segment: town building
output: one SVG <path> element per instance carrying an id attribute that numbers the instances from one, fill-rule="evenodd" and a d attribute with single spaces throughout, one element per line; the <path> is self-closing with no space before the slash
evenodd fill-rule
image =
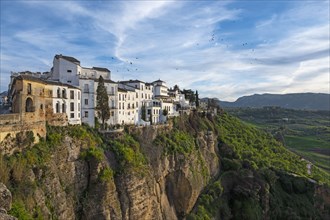
<path id="1" fill-rule="evenodd" d="M 170 117 L 178 116 L 180 111 L 190 109 L 189 102 L 185 100 L 185 96 L 176 85 L 173 90 L 168 88 L 165 82 L 159 79 L 151 83 L 144 82 L 139 80 L 132 80 L 115 82 L 111 80 L 111 72 L 108 68 L 96 67 L 89 68 L 82 67 L 80 61 L 76 58 L 59 54 L 54 56 L 53 62 L 53 66 L 49 72 L 40 73 L 24 72 L 12 74 L 11 86 L 14 80 L 22 78 L 26 81 L 31 80 L 34 89 L 42 89 L 42 94 L 46 93 L 52 95 L 46 98 L 44 97 L 39 98 L 30 94 L 29 96 L 23 97 L 12 95 L 13 112 L 20 112 L 24 108 L 29 111 L 40 111 L 40 108 L 50 108 L 47 111 L 53 114 L 65 114 L 67 119 L 68 124 L 77 124 L 86 123 L 94 128 L 98 114 L 96 109 L 97 105 L 97 90 L 99 78 L 102 76 L 104 80 L 104 84 L 107 90 L 109 100 L 110 118 L 106 122 L 107 128 L 119 125 L 131 124 L 140 125 L 163 123 Z"/>
<path id="2" fill-rule="evenodd" d="M 33 112 L 41 120 L 51 120 L 55 114 L 63 114 L 69 124 L 81 124 L 80 105 L 80 100 L 81 96 L 79 88 L 70 85 L 52 81 L 48 81 L 43 79 L 27 75 L 18 75 L 13 82 L 10 91 L 12 106 L 11 112 L 20 114 L 28 112 Z"/>

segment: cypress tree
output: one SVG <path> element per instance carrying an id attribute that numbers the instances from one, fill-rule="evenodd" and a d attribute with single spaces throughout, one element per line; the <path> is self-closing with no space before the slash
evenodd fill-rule
<path id="1" fill-rule="evenodd" d="M 196 101 L 195 99 L 196 107 L 197 109 L 199 106 L 199 95 L 197 89 L 196 91 L 195 97 Z"/>
<path id="2" fill-rule="evenodd" d="M 104 80 L 102 76 L 100 76 L 99 79 L 97 90 L 97 103 L 96 107 L 98 118 L 100 118 L 102 122 L 102 129 L 106 128 L 105 127 L 105 121 L 109 119 L 110 117 L 109 99 L 106 88 L 104 84 Z"/>

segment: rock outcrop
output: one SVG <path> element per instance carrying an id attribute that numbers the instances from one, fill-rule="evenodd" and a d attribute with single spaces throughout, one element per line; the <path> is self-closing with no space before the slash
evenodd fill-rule
<path id="1" fill-rule="evenodd" d="M 12 202 L 12 195 L 11 193 L 3 183 L 0 183 L 0 220 L 16 220 L 18 219 L 14 217 L 7 214 L 7 210 L 8 212 L 11 208 Z"/>

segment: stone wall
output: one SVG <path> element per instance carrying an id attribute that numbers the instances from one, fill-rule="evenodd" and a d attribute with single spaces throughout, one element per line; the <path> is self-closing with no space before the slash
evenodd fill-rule
<path id="1" fill-rule="evenodd" d="M 31 112 L 32 113 L 24 113 L 8 114 L 0 115 L 0 149 L 2 153 L 9 154 L 13 153 L 16 148 L 20 148 L 19 144 L 16 140 L 18 133 L 24 133 L 24 134 L 28 131 L 32 131 L 34 138 L 34 143 L 38 143 L 41 137 L 46 138 L 46 123 L 44 117 L 39 117 L 39 115 L 35 113 Z"/>

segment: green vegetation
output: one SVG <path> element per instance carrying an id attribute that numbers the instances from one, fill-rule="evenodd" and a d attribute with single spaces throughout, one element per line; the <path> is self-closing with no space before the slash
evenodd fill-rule
<path id="1" fill-rule="evenodd" d="M 328 206 L 324 212 L 320 211 L 315 211 L 314 194 L 314 184 L 307 178 L 312 178 L 324 183 L 330 184 L 330 179 L 328 174 L 316 168 L 313 170 L 311 175 L 307 174 L 306 162 L 296 155 L 286 149 L 269 134 L 250 125 L 243 123 L 234 117 L 227 114 L 224 114 L 219 117 L 215 117 L 212 121 L 213 125 L 213 130 L 218 133 L 219 147 L 219 151 L 221 163 L 221 172 L 219 178 L 208 186 L 199 198 L 193 211 L 186 218 L 193 220 L 218 218 L 216 219 L 264 219 L 266 215 L 274 219 L 321 219 L 323 215 L 328 216 L 329 208 Z M 265 210 L 270 210 L 266 214 Z"/>
<path id="2" fill-rule="evenodd" d="M 91 128 L 84 126 L 55 127 L 47 126 L 47 135 L 46 139 L 41 139 L 39 143 L 31 147 L 24 148 L 21 152 L 17 152 L 10 156 L 0 156 L 0 181 L 6 185 L 12 193 L 13 197 L 13 206 L 9 213 L 19 219 L 43 219 L 40 209 L 37 205 L 34 197 L 36 190 L 40 185 L 45 177 L 50 174 L 45 173 L 53 156 L 61 157 L 63 152 L 62 144 L 65 138 L 68 137 L 75 138 L 75 140 L 82 148 L 81 158 L 88 160 L 95 157 L 97 161 L 101 161 L 104 157 L 103 150 L 99 147 L 102 143 L 101 137 Z M 102 174 L 100 180 L 103 181 L 107 179 L 111 175 L 107 169 Z M 29 141 L 22 141 L 29 146 L 33 136 L 28 134 L 26 135 Z M 51 207 L 52 202 L 48 201 L 49 207 Z M 52 208 L 50 211 L 55 212 Z M 50 200 L 47 197 L 46 201 Z"/>
<path id="3" fill-rule="evenodd" d="M 125 134 L 120 137 L 114 140 L 110 140 L 108 144 L 110 146 L 109 150 L 113 151 L 120 166 L 118 171 L 123 172 L 129 170 L 133 170 L 137 172 L 143 173 L 145 171 L 146 167 L 146 162 L 147 162 L 144 156 L 140 151 L 140 144 L 132 136 L 128 134 Z"/>
<path id="4" fill-rule="evenodd" d="M 32 220 L 34 219 L 26 209 L 24 203 L 21 201 L 17 201 L 12 204 L 12 208 L 11 209 L 8 213 L 9 214 L 16 217 L 20 220 Z"/>
<path id="5" fill-rule="evenodd" d="M 168 155 L 176 153 L 184 154 L 186 155 L 192 152 L 195 147 L 194 138 L 186 132 L 175 129 L 174 129 L 170 132 L 165 134 L 165 133 L 161 135 L 158 135 L 154 141 L 155 146 L 164 146 L 164 151 L 165 155 Z"/>
<path id="6" fill-rule="evenodd" d="M 99 177 L 102 182 L 106 182 L 112 180 L 113 178 L 114 173 L 112 169 L 108 167 L 104 168 L 100 173 L 100 176 Z"/>
<path id="7" fill-rule="evenodd" d="M 275 138 L 283 143 L 287 148 L 326 171 L 330 173 L 330 115 L 329 111 L 312 111 L 298 110 L 284 109 L 276 107 L 258 108 L 240 108 L 228 109 L 229 113 L 238 117 L 247 122 L 272 134 Z"/>
<path id="8" fill-rule="evenodd" d="M 150 147 L 161 148 L 164 157 L 171 155 L 180 155 L 179 160 L 184 160 L 194 155 L 198 162 L 195 167 L 189 167 L 193 174 L 202 176 L 205 183 L 209 182 L 200 196 L 192 212 L 186 216 L 189 220 L 196 219 L 264 219 L 268 217 L 272 219 L 321 219 L 325 216 L 329 216 L 330 207 L 325 206 L 321 209 L 316 208 L 318 203 L 322 204 L 323 199 L 318 196 L 315 190 L 314 180 L 330 185 L 330 175 L 316 167 L 312 168 L 311 173 L 307 172 L 307 162 L 297 155 L 286 149 L 280 141 L 274 139 L 273 135 L 260 129 L 256 126 L 245 123 L 226 113 L 221 113 L 218 117 L 205 113 L 192 112 L 189 116 L 185 115 L 172 119 L 173 129 L 160 131 Z M 69 126 L 67 127 L 49 127 L 46 139 L 33 146 L 9 156 L 0 156 L 0 181 L 7 185 L 13 195 L 13 208 L 9 213 L 21 219 L 34 219 L 43 218 L 35 200 L 35 193 L 38 188 L 42 189 L 44 181 L 51 175 L 56 175 L 47 169 L 58 158 L 67 158 L 67 148 L 72 144 L 81 147 L 80 152 L 79 163 L 87 167 L 98 167 L 98 176 L 92 180 L 104 184 L 112 181 L 119 175 L 130 173 L 144 176 L 148 171 L 148 161 L 142 152 L 137 132 L 128 128 L 124 132 L 108 137 L 99 134 L 96 129 L 85 126 Z M 216 137 L 218 146 L 217 153 L 221 163 L 219 176 L 211 178 L 206 160 L 202 155 L 200 147 L 201 141 L 200 136 L 206 137 L 210 136 Z M 298 129 L 286 129 L 287 133 L 282 140 L 288 142 L 299 143 L 300 148 L 294 148 L 301 155 L 310 144 L 318 144 L 319 149 L 327 150 L 324 139 L 314 140 L 312 135 L 298 136 Z M 54 218 L 56 211 L 51 196 L 46 195 L 45 203 Z M 65 181 L 60 179 L 60 184 L 67 193 L 72 191 L 73 185 L 65 185 Z M 327 137 L 325 126 L 320 126 L 316 129 L 323 137 Z M 77 203 L 84 202 L 85 196 L 77 198 Z M 309 133 L 314 132 L 313 128 L 309 129 Z M 35 176 L 31 179 L 31 171 Z M 315 155 L 322 153 L 315 151 Z M 152 136 L 153 132 L 147 134 Z"/>

